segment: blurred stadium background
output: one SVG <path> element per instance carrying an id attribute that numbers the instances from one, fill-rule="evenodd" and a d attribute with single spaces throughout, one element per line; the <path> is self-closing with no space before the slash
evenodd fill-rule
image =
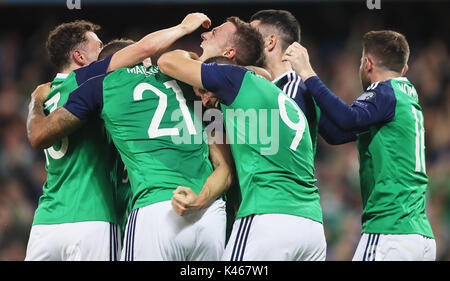
<path id="1" fill-rule="evenodd" d="M 366 0 L 344 1 L 244 1 L 235 0 L 231 1 L 158 1 L 97 1 L 81 0 L 81 9 L 68 10 L 65 0 L 41 1 L 0 1 L 0 257 L 0 261 L 23 260 L 34 212 L 46 177 L 44 152 L 31 148 L 26 138 L 26 120 L 30 93 L 37 85 L 53 79 L 56 71 L 49 61 L 45 49 L 45 40 L 50 30 L 60 23 L 80 19 L 86 19 L 102 26 L 99 36 L 105 43 L 112 39 L 125 37 L 137 40 L 147 33 L 179 23 L 187 13 L 197 11 L 207 14 L 213 20 L 213 26 L 219 25 L 229 16 L 238 16 L 247 21 L 255 11 L 269 8 L 290 10 L 298 19 L 302 27 L 302 42 L 309 50 L 313 65 L 320 76 L 335 93 L 350 104 L 362 91 L 358 76 L 361 49 L 360 40 L 365 31 L 376 29 L 392 29 L 406 34 L 411 50 L 408 77 L 418 90 L 425 117 L 427 170 L 429 177 L 427 210 L 437 241 L 437 260 L 450 260 L 450 59 L 449 54 L 450 6 L 448 1 L 395 1 L 381 0 L 381 9 L 368 10 Z M 316 161 L 316 177 L 321 196 L 328 247 L 327 260 L 336 261 L 351 259 L 360 236 L 360 215 L 362 210 L 359 187 L 358 158 L 354 143 L 333 147 L 320 139 Z M 178 41 L 173 48 L 183 48 L 200 53 L 200 31 Z"/>

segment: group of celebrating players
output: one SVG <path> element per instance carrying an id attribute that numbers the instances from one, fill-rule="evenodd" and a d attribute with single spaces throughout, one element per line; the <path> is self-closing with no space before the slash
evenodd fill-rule
<path id="1" fill-rule="evenodd" d="M 136 42 L 129 40 L 114 40 L 104 46 L 96 34 L 99 26 L 85 20 L 58 25 L 50 34 L 47 41 L 49 55 L 59 72 L 51 83 L 41 85 L 32 93 L 27 124 L 28 137 L 34 148 L 44 149 L 48 174 L 31 229 L 25 260 L 71 260 L 248 261 L 256 260 L 291 261 L 322 261 L 326 259 L 326 243 L 319 192 L 315 184 L 314 160 L 318 133 L 329 143 L 335 145 L 356 141 L 359 153 L 361 194 L 364 208 L 362 214 L 362 235 L 353 258 L 357 261 L 400 260 L 435 260 L 436 248 L 434 237 L 425 210 L 427 179 L 425 164 L 424 124 L 416 90 L 404 76 L 408 68 L 409 47 L 404 35 L 391 30 L 369 31 L 363 37 L 360 76 L 365 92 L 349 106 L 330 91 L 317 76 L 310 64 L 307 50 L 300 43 L 300 24 L 288 10 L 263 10 L 256 13 L 247 22 L 232 16 L 221 25 L 201 34 L 202 56 L 184 50 L 164 51 L 177 40 L 201 27 L 210 28 L 211 20 L 202 13 L 190 13 L 176 26 L 151 33 Z M 201 112 L 220 110 L 216 118 L 220 125 L 211 131 L 197 111 L 200 103 Z M 263 133 L 276 137 L 276 145 L 268 149 Z M 240 192 L 239 200 L 228 195 L 235 188 Z M 227 221 L 234 220 L 227 238 Z M 152 56 L 160 56 L 156 64 L 150 62 Z M 181 136 L 184 141 L 175 142 L 173 138 Z"/>

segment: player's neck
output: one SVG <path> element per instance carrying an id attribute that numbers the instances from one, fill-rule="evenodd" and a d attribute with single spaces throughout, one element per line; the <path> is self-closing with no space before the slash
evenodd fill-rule
<path id="1" fill-rule="evenodd" d="M 373 83 L 382 81 L 386 81 L 392 79 L 397 78 L 402 76 L 402 74 L 397 72 L 391 71 L 384 71 L 382 72 L 374 72 L 371 78 L 371 82 Z"/>
<path id="2" fill-rule="evenodd" d="M 269 58 L 266 63 L 267 67 L 266 66 L 266 70 L 268 70 L 272 77 L 274 79 L 281 76 L 282 75 L 287 72 L 292 70 L 292 68 L 289 62 L 282 62 L 280 58 L 278 61 L 271 61 Z"/>
<path id="3" fill-rule="evenodd" d="M 81 68 L 83 66 L 81 66 L 77 64 L 71 63 L 69 66 L 59 71 L 59 73 L 66 74 L 68 74 L 77 69 Z"/>

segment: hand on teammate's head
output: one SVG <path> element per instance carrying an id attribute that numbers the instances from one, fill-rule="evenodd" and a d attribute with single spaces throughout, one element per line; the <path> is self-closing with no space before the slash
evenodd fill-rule
<path id="1" fill-rule="evenodd" d="M 312 68 L 310 64 L 309 57 L 307 49 L 297 42 L 294 42 L 287 48 L 282 58 L 282 61 L 288 61 L 291 65 L 292 68 L 304 81 L 311 77 L 316 75 Z"/>
<path id="2" fill-rule="evenodd" d="M 181 24 L 186 30 L 187 33 L 190 33 L 194 31 L 201 26 L 204 28 L 209 28 L 211 25 L 211 21 L 205 14 L 201 13 L 189 13 L 183 20 Z"/>

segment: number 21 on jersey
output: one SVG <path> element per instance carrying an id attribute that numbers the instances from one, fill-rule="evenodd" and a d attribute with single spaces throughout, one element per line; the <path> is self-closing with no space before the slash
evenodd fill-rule
<path id="1" fill-rule="evenodd" d="M 179 131 L 178 128 L 160 128 L 159 126 L 167 108 L 167 94 L 161 91 L 157 88 L 150 84 L 145 82 L 137 85 L 134 90 L 133 94 L 133 98 L 136 102 L 143 99 L 143 94 L 147 89 L 159 97 L 159 102 L 153 117 L 150 123 L 148 131 L 148 135 L 150 139 L 159 137 L 164 136 L 170 136 L 179 135 Z M 177 100 L 188 129 L 189 134 L 194 135 L 196 134 L 196 131 L 193 120 L 190 113 L 181 89 L 178 85 L 175 80 L 171 80 L 164 83 L 165 87 L 174 91 Z"/>

